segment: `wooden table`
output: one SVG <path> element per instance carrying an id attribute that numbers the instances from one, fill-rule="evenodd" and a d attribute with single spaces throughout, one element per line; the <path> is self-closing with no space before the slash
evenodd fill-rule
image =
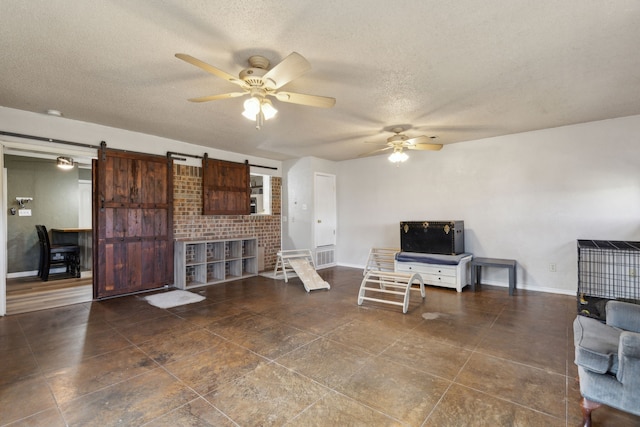
<path id="1" fill-rule="evenodd" d="M 61 242 L 65 243 L 75 243 L 80 246 L 81 268 L 84 270 L 92 270 L 92 228 L 51 228 L 52 238 L 52 244 L 58 243 L 57 242 L 55 237 L 59 237 Z M 73 242 L 67 237 L 73 235 L 75 236 Z"/>
<path id="2" fill-rule="evenodd" d="M 516 261 L 509 259 L 474 257 L 471 261 L 471 287 L 474 292 L 476 289 L 476 284 L 480 284 L 481 276 L 481 266 L 490 267 L 507 268 L 509 272 L 509 295 L 513 295 L 514 291 L 516 288 Z"/>

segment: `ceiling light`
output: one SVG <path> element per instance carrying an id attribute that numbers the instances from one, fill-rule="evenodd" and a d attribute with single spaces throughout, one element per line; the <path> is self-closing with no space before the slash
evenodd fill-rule
<path id="1" fill-rule="evenodd" d="M 252 96 L 244 102 L 244 110 L 242 115 L 248 119 L 256 121 L 256 128 L 260 129 L 264 120 L 268 120 L 274 117 L 278 111 L 273 106 L 270 100 L 264 98 L 260 98 L 256 96 Z"/>
<path id="2" fill-rule="evenodd" d="M 48 109 L 46 112 L 47 116 L 48 115 L 59 117 L 62 117 L 63 115 L 61 111 L 53 109 Z"/>
<path id="3" fill-rule="evenodd" d="M 62 169 L 66 170 L 70 170 L 74 167 L 74 163 L 73 158 L 60 156 L 61 157 L 57 157 L 57 166 Z"/>
<path id="4" fill-rule="evenodd" d="M 244 110 L 242 114 L 247 118 L 251 120 L 255 120 L 257 115 L 260 111 L 260 99 L 253 97 L 249 97 L 244 103 Z"/>
<path id="5" fill-rule="evenodd" d="M 401 147 L 396 147 L 393 152 L 388 158 L 392 163 L 396 163 L 405 162 L 409 157 L 402 149 Z"/>
<path id="6" fill-rule="evenodd" d="M 262 108 L 261 108 L 265 118 L 265 120 L 268 120 L 272 118 L 277 114 L 278 110 L 274 108 L 270 100 L 266 99 L 264 99 L 262 103 Z"/>

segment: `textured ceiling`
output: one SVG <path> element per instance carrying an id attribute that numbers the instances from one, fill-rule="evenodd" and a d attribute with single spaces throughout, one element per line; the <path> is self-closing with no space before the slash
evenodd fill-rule
<path id="1" fill-rule="evenodd" d="M 446 144 L 563 125 L 640 114 L 640 2 L 623 0 L 506 1 L 502 0 L 416 1 L 297 0 L 293 1 L 79 0 L 75 1 L 3 0 L 0 9 L 0 102 L 2 106 L 36 112 L 58 109 L 68 118 L 136 131 L 249 155 L 280 160 L 311 155 L 331 160 L 351 159 L 375 149 L 391 135 L 384 130 L 397 125 L 410 126 L 407 136 L 436 136 L 435 142 Z M 247 57 L 260 53 L 276 64 L 294 50 L 309 60 L 313 69 L 285 86 L 282 90 L 334 97 L 338 103 L 330 110 L 272 101 L 280 113 L 259 131 L 241 115 L 244 97 L 198 104 L 186 98 L 237 91 L 238 87 L 173 57 L 176 52 L 187 53 L 234 75 L 247 66 Z"/>

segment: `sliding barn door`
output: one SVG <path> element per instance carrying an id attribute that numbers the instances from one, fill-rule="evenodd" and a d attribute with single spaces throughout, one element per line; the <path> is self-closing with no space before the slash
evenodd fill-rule
<path id="1" fill-rule="evenodd" d="M 94 256 L 94 297 L 99 299 L 157 288 L 173 283 L 173 230 L 172 215 L 173 203 L 172 158 L 132 153 L 102 148 L 94 170 L 94 239 L 95 245 Z"/>
<path id="2" fill-rule="evenodd" d="M 250 168 L 248 162 L 242 163 L 238 163 L 220 160 L 210 159 L 205 155 L 203 162 L 203 215 L 250 215 Z"/>

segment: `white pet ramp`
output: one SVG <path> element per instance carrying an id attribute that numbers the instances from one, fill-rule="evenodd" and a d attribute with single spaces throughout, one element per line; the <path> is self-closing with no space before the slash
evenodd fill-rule
<path id="1" fill-rule="evenodd" d="M 402 306 L 404 314 L 408 310 L 410 294 L 411 290 L 419 290 L 423 299 L 425 298 L 425 294 L 424 283 L 419 273 L 403 273 L 383 271 L 374 271 L 370 270 L 365 275 L 360 287 L 358 298 L 358 305 L 362 305 L 363 301 L 365 300 L 394 305 Z M 377 297 L 365 296 L 366 291 L 373 293 Z M 419 289 L 411 287 L 416 281 L 419 285 Z M 403 299 L 401 303 L 395 296 L 402 296 Z M 377 284 L 377 287 L 366 286 L 369 284 Z M 383 297 L 389 297 L 389 299 L 383 299 Z"/>
<path id="2" fill-rule="evenodd" d="M 330 284 L 322 279 L 316 272 L 311 251 L 307 249 L 303 250 L 285 250 L 277 252 L 277 260 L 273 276 L 277 276 L 278 270 L 281 269 L 283 273 L 286 283 L 288 280 L 287 271 L 294 271 L 303 283 L 305 290 L 308 292 L 319 289 L 330 289 Z"/>

